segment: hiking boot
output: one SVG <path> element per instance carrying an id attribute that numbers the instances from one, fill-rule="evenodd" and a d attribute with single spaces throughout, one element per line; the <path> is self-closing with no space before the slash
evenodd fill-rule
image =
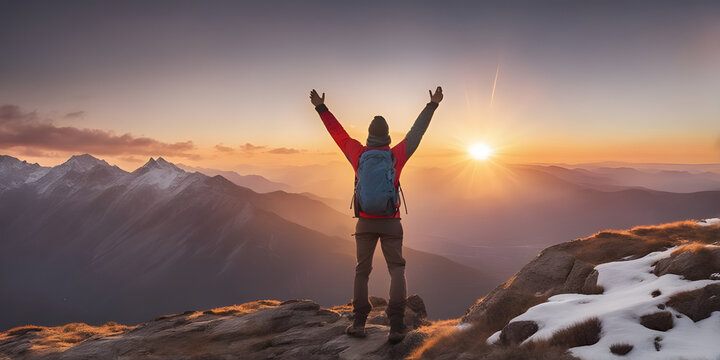
<path id="1" fill-rule="evenodd" d="M 367 316 L 358 316 L 356 315 L 354 319 L 353 324 L 349 325 L 346 329 L 346 334 L 352 337 L 363 338 L 367 336 L 366 332 L 365 327 Z"/>
<path id="2" fill-rule="evenodd" d="M 402 318 L 396 318 L 391 320 L 391 324 L 390 331 L 388 337 L 388 341 L 392 344 L 396 344 L 402 341 L 407 333 L 407 329 L 404 323 Z"/>

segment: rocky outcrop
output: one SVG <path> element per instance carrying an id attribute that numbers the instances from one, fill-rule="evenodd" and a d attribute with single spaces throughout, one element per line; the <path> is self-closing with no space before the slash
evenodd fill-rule
<path id="1" fill-rule="evenodd" d="M 292 300 L 284 302 L 265 300 L 201 312 L 193 311 L 159 317 L 152 321 L 129 327 L 115 324 L 94 327 L 83 324 L 53 328 L 31 326 L 13 329 L 0 334 L 0 359 L 111 359 L 120 357 L 124 359 L 309 359 L 400 359 L 421 344 L 427 335 L 417 329 L 416 324 L 427 324 L 426 311 L 419 295 L 409 297 L 406 318 L 412 329 L 401 343 L 392 346 L 387 342 L 388 326 L 380 324 L 368 324 L 367 329 L 368 337 L 364 339 L 349 338 L 344 332 L 350 321 L 352 310 L 349 304 L 326 309 L 309 300 Z M 381 315 L 387 302 L 380 298 L 375 298 L 371 317 Z"/>
<path id="2" fill-rule="evenodd" d="M 654 274 L 658 276 L 666 274 L 674 274 L 683 276 L 686 280 L 694 280 L 711 279 L 714 274 L 720 273 L 720 246 L 682 246 L 672 253 L 671 257 L 658 261 L 654 269 Z"/>
<path id="3" fill-rule="evenodd" d="M 538 324 L 534 321 L 516 321 L 510 323 L 504 327 L 500 335 L 500 344 L 506 346 L 508 345 L 519 344 L 532 335 L 538 330 Z"/>
<path id="4" fill-rule="evenodd" d="M 598 265 L 618 261 L 641 259 L 649 254 L 677 247 L 670 257 L 659 260 L 648 269 L 655 275 L 676 274 L 688 280 L 720 280 L 720 271 L 718 259 L 720 240 L 720 226 L 713 225 L 703 226 L 694 221 L 684 221 L 662 225 L 637 227 L 629 230 L 603 231 L 588 237 L 552 246 L 544 250 L 514 276 L 477 301 L 461 319 L 457 331 L 431 339 L 418 352 L 419 359 L 443 359 L 468 358 L 489 359 L 496 355 L 500 358 L 556 358 L 567 355 L 565 346 L 544 348 L 542 343 L 526 346 L 528 337 L 536 336 L 546 324 L 539 324 L 531 318 L 514 319 L 534 306 L 545 302 L 552 296 L 562 294 L 580 294 L 605 296 L 609 291 L 598 285 L 599 272 L 594 268 Z M 696 321 L 705 319 L 714 311 L 720 311 L 720 284 L 712 284 L 700 289 L 673 295 L 657 289 L 647 290 L 647 298 L 658 299 L 656 306 L 660 311 L 656 313 L 641 313 L 634 319 L 653 331 L 669 331 L 675 324 L 678 311 Z M 628 353 L 632 348 L 632 344 L 611 343 L 616 347 L 615 354 Z M 653 342 L 655 351 L 674 351 L 660 344 L 664 338 L 657 336 Z M 489 343 L 478 345 L 477 338 L 487 338 Z M 491 333 L 498 337 L 490 341 Z M 557 351 L 553 356 L 547 357 L 552 351 Z M 571 335 L 579 331 L 574 330 L 567 333 Z M 563 299 L 581 298 L 570 296 Z M 586 304 L 578 300 L 577 305 Z M 632 350 L 633 354 L 641 350 Z"/>
<path id="5" fill-rule="evenodd" d="M 496 288 L 470 308 L 462 318 L 462 322 L 481 322 L 486 324 L 494 330 L 499 330 L 512 318 L 520 314 L 530 307 L 546 300 L 551 296 L 562 293 L 584 293 L 593 294 L 603 291 L 597 285 L 597 272 L 593 271 L 594 264 L 578 258 L 571 253 L 554 247 L 545 250 L 509 280 Z"/>
<path id="6" fill-rule="evenodd" d="M 703 245 L 717 243 L 720 239 L 720 226 L 699 226 L 695 221 L 685 221 L 656 226 L 637 227 L 629 230 L 603 231 L 592 236 L 552 246 L 544 250 L 513 277 L 493 290 L 470 307 L 460 322 L 480 324 L 490 331 L 499 331 L 513 318 L 519 315 L 532 306 L 545 301 L 550 296 L 564 293 L 601 294 L 604 290 L 596 284 L 598 273 L 594 270 L 594 266 L 607 262 L 640 258 L 652 252 L 688 244 L 690 239 L 703 246 L 693 246 L 681 247 L 671 258 L 662 260 L 656 264 L 655 271 L 658 276 L 667 273 L 679 274 L 690 280 L 709 279 L 720 274 L 720 247 Z"/>

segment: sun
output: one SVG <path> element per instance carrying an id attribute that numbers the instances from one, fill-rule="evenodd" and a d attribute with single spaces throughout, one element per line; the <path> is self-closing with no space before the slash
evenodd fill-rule
<path id="1" fill-rule="evenodd" d="M 493 153 L 493 149 L 489 146 L 481 142 L 477 142 L 470 145 L 467 150 L 470 156 L 475 159 L 480 160 L 485 160 L 489 158 Z"/>

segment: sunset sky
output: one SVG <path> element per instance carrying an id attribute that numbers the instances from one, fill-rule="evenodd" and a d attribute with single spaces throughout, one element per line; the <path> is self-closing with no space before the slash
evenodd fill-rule
<path id="1" fill-rule="evenodd" d="M 49 166 L 62 162 L 71 154 L 90 153 L 131 171 L 152 156 L 192 165 L 237 170 L 244 165 L 267 166 L 318 164 L 343 160 L 307 99 L 310 88 L 326 93 L 326 103 L 353 136 L 364 142 L 369 122 L 375 114 L 387 118 L 394 143 L 400 141 L 428 99 L 428 90 L 442 84 L 445 96 L 415 157 L 428 163 L 464 155 L 470 143 L 482 141 L 495 148 L 494 161 L 560 163 L 604 161 L 701 163 L 720 163 L 720 4 L 712 1 L 494 1 L 409 1 L 405 2 L 277 1 L 0 1 L 0 152 Z"/>

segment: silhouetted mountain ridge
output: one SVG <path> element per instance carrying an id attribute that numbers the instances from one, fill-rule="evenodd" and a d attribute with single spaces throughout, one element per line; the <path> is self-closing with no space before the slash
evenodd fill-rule
<path id="1" fill-rule="evenodd" d="M 99 323 L 110 320 L 133 324 L 155 315 L 193 308 L 208 308 L 262 298 L 288 298 L 311 297 L 320 303 L 330 305 L 344 303 L 351 297 L 355 247 L 350 236 L 352 219 L 315 200 L 300 195 L 280 192 L 263 194 L 238 186 L 221 176 L 209 177 L 199 173 L 188 173 L 161 158 L 152 159 L 135 171 L 129 173 L 89 156 L 74 157 L 36 179 L 13 180 L 12 185 L 0 191 L 0 287 L 5 289 L 0 324 L 4 328 L 26 323 L 55 324 L 76 321 Z M 479 272 L 435 255 L 405 248 L 410 289 L 423 295 L 433 308 L 431 316 L 450 316 L 492 285 Z M 378 264 L 370 287 L 374 293 L 387 293 L 388 274 Z M 448 301 L 442 300 L 449 291 L 459 295 Z"/>

